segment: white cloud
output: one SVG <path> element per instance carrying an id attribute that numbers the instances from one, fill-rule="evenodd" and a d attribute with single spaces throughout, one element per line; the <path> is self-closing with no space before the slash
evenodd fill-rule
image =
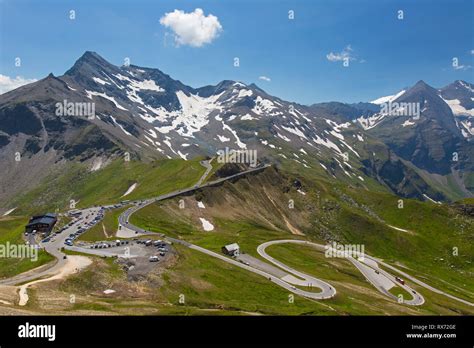
<path id="1" fill-rule="evenodd" d="M 356 59 L 353 55 L 353 50 L 350 45 L 347 45 L 342 51 L 338 53 L 330 52 L 330 53 L 326 55 L 327 59 L 332 62 L 341 61 L 347 59 L 351 61 L 356 60 Z"/>
<path id="2" fill-rule="evenodd" d="M 17 78 L 12 78 L 8 76 L 0 74 L 0 94 L 2 94 L 26 84 L 28 84 L 37 81 L 36 79 L 26 79 L 20 76 L 15 77 Z"/>
<path id="3" fill-rule="evenodd" d="M 271 80 L 272 79 L 266 76 L 259 76 L 259 79 L 265 81 L 270 82 Z"/>
<path id="4" fill-rule="evenodd" d="M 186 13 L 184 11 L 175 9 L 173 12 L 167 13 L 160 19 L 160 24 L 172 30 L 177 45 L 188 45 L 194 47 L 200 47 L 211 42 L 216 38 L 217 38 L 222 30 L 222 27 L 217 17 L 211 14 L 205 17 L 203 10 L 197 7 L 194 12 Z"/>
<path id="5" fill-rule="evenodd" d="M 472 49 L 471 51 L 470 49 L 470 54 L 473 55 L 474 55 L 474 49 Z"/>

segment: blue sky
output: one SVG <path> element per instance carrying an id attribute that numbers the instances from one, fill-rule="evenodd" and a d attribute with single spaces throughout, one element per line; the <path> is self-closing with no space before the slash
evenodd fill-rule
<path id="1" fill-rule="evenodd" d="M 474 0 L 302 0 L 284 1 L 274 0 L 156 1 L 90 0 L 70 1 L 48 0 L 0 0 L 0 74 L 13 78 L 19 76 L 27 79 L 44 77 L 50 72 L 60 76 L 87 50 L 95 51 L 114 64 L 122 65 L 125 57 L 129 57 L 132 64 L 157 68 L 186 84 L 197 87 L 229 79 L 250 83 L 254 82 L 269 93 L 287 100 L 306 104 L 334 100 L 346 102 L 368 101 L 384 95 L 391 94 L 422 79 L 433 86 L 441 87 L 459 78 L 474 83 L 474 34 Z M 191 12 L 201 7 L 206 15 L 215 15 L 222 28 L 219 35 L 200 47 L 175 43 L 173 29 L 160 24 L 160 18 L 176 9 Z M 330 61 L 327 56 L 332 52 L 335 58 L 347 53 L 350 58 L 348 67 L 344 67 L 342 61 Z M 456 70 L 451 64 L 454 57 L 458 57 L 459 65 Z M 76 20 L 69 19 L 69 10 L 76 10 Z M 404 20 L 397 19 L 397 10 L 403 10 Z M 233 57 L 240 58 L 240 67 L 234 67 Z M 15 67 L 15 57 L 21 57 L 21 67 Z M 288 10 L 294 10 L 295 19 L 288 19 Z M 259 76 L 269 77 L 271 81 L 260 80 Z"/>

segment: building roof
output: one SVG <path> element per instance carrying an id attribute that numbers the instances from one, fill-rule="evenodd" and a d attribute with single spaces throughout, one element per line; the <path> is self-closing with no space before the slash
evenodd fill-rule
<path id="1" fill-rule="evenodd" d="M 27 225 L 27 227 L 30 226 L 37 224 L 44 224 L 53 225 L 57 220 L 56 215 L 54 214 L 49 213 L 41 216 L 34 216 L 32 217 Z"/>
<path id="2" fill-rule="evenodd" d="M 30 220 L 38 218 L 45 217 L 57 218 L 57 215 L 53 213 L 45 213 L 47 214 L 40 215 L 36 215 L 32 216 L 32 218 Z"/>
<path id="3" fill-rule="evenodd" d="M 239 249 L 239 245 L 237 243 L 233 243 L 225 246 L 223 247 L 228 251 L 235 251 Z"/>

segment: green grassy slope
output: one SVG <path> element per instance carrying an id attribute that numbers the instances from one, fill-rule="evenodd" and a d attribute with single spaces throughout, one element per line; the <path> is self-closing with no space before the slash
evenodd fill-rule
<path id="1" fill-rule="evenodd" d="M 88 230 L 81 235 L 80 234 L 79 240 L 86 241 L 99 241 L 113 238 L 118 228 L 118 219 L 121 213 L 130 207 L 126 206 L 125 207 L 106 212 L 102 221 L 98 223 Z"/>
<path id="2" fill-rule="evenodd" d="M 53 260 L 53 257 L 43 251 L 39 251 L 37 260 L 0 257 L 0 278 L 7 278 L 40 266 Z M 15 217 L 5 217 L 0 219 L 0 245 L 7 247 L 7 241 L 11 245 L 23 245 L 22 233 L 24 232 L 24 226 L 28 221 L 28 219 L 23 217 Z"/>
<path id="3" fill-rule="evenodd" d="M 208 188 L 197 194 L 197 200 L 202 200 L 207 208 L 202 210 L 196 209 L 196 200 L 188 199 L 186 209 L 180 210 L 176 199 L 149 206 L 132 216 L 131 221 L 141 227 L 184 239 L 216 251 L 227 243 L 238 242 L 246 253 L 256 255 L 255 247 L 266 240 L 285 238 L 305 238 L 289 234 L 289 229 L 281 222 L 284 217 L 306 234 L 306 238 L 317 241 L 335 240 L 341 242 L 363 244 L 367 253 L 385 260 L 432 285 L 461 298 L 474 301 L 474 289 L 472 261 L 474 253 L 472 239 L 474 235 L 472 218 L 460 215 L 448 206 L 405 199 L 403 209 L 398 208 L 398 197 L 380 192 L 372 192 L 353 187 L 331 184 L 320 180 L 316 182 L 303 178 L 303 189 L 307 195 L 301 195 L 285 184 L 293 180 L 281 180 L 280 175 L 273 170 L 218 187 Z M 199 217 L 204 217 L 215 225 L 215 231 L 204 232 L 200 224 Z M 284 211 L 285 204 L 290 199 L 294 199 L 295 209 Z M 308 226 L 297 222 L 303 218 L 310 222 Z M 411 232 L 403 232 L 392 228 L 387 225 L 409 230 Z M 452 253 L 454 247 L 458 248 L 459 253 L 456 257 Z"/>
<path id="4" fill-rule="evenodd" d="M 0 243 L 19 243 L 23 244 L 22 233 L 29 215 L 44 213 L 50 211 L 59 211 L 63 212 L 69 209 L 69 203 L 72 198 L 77 202 L 76 208 L 115 203 L 125 199 L 132 199 L 152 197 L 178 189 L 193 186 L 206 170 L 199 163 L 200 158 L 191 161 L 177 160 L 162 160 L 150 163 L 116 161 L 102 169 L 92 173 L 85 170 L 83 166 L 75 164 L 59 175 L 51 175 L 40 186 L 20 197 L 16 201 L 9 203 L 14 207 L 18 207 L 15 211 L 16 217 L 5 217 L 0 220 Z M 54 259 L 49 255 L 40 251 L 38 261 L 34 262 L 16 259 L 0 259 L 0 277 L 9 277 L 39 266 Z M 112 234 L 116 230 L 118 214 L 123 210 L 115 210 L 105 216 L 104 223 L 108 232 Z M 100 240 L 105 238 L 101 223 L 95 226 L 92 230 L 82 236 L 83 240 Z M 125 197 L 121 197 L 133 183 L 137 183 L 136 189 Z M 61 218 L 57 225 L 58 228 L 68 222 L 68 218 Z"/>
<path id="5" fill-rule="evenodd" d="M 48 177 L 41 185 L 10 203 L 10 206 L 19 207 L 15 212 L 19 214 L 52 210 L 68 210 L 70 206 L 70 201 L 74 199 L 77 208 L 114 203 L 126 199 L 131 199 L 152 197 L 164 193 L 194 185 L 206 169 L 199 164 L 199 159 L 188 161 L 176 159 L 172 160 L 161 160 L 150 163 L 115 161 L 95 172 L 89 172 L 79 164 L 72 164 L 68 169 L 59 174 L 54 174 Z M 133 183 L 137 183 L 136 189 L 124 198 L 123 195 Z"/>
<path id="6" fill-rule="evenodd" d="M 371 181 L 338 183 L 326 180 L 316 171 L 291 165 L 283 160 L 285 170 L 273 168 L 213 187 L 200 190 L 193 195 L 149 205 L 132 216 L 131 222 L 148 230 L 152 230 L 189 241 L 218 252 L 224 244 L 239 242 L 243 251 L 257 257 L 256 247 L 264 241 L 287 238 L 303 238 L 322 243 L 332 240 L 348 243 L 364 244 L 367 253 L 379 257 L 436 287 L 468 300 L 474 301 L 473 265 L 473 220 L 446 205 L 439 205 L 404 199 L 402 209 L 398 208 L 399 199 Z M 313 253 L 298 246 L 285 246 L 274 251 L 282 261 L 322 278 L 334 281 L 341 286 L 341 295 L 326 304 L 300 299 L 302 307 L 286 306 L 280 302 L 288 300 L 286 292 L 262 278 L 179 246 L 179 257 L 176 263 L 164 273 L 158 290 L 146 289 L 143 300 L 148 304 L 156 298 L 160 301 L 151 308 L 161 313 L 199 313 L 210 310 L 218 310 L 227 313 L 254 312 L 273 314 L 457 314 L 467 313 L 463 305 L 416 287 L 427 299 L 427 304 L 420 309 L 407 308 L 385 298 L 367 284 L 354 270 L 350 270 L 342 263 L 326 263 Z M 80 207 L 119 202 L 124 199 L 146 198 L 194 185 L 205 170 L 197 159 L 192 161 L 172 160 L 157 161 L 150 164 L 135 162 L 125 163 L 117 161 L 96 172 L 88 173 L 78 164 L 62 175 L 50 178 L 40 187 L 19 198 L 12 206 L 18 206 L 19 213 L 41 212 L 68 208 L 69 199 L 75 199 Z M 27 218 L 19 217 L 5 224 L 2 235 L 9 240 L 21 239 L 21 231 Z M 115 306 L 135 306 L 126 296 L 116 300 L 100 300 L 99 310 L 108 311 Z M 107 233 L 114 232 L 120 210 L 107 213 L 104 223 Z M 101 223 L 82 237 L 86 240 L 101 240 L 105 237 Z M 204 232 L 199 218 L 206 218 L 216 227 L 214 231 Z M 169 307 L 182 292 L 188 298 L 186 305 Z M 296 178 L 301 181 L 304 194 L 297 192 L 293 184 Z M 133 287 L 117 274 L 117 283 L 126 288 Z M 125 197 L 121 197 L 133 183 L 137 183 L 136 189 Z M 411 231 L 402 232 L 387 226 L 391 225 Z M 182 198 L 186 207 L 180 210 L 178 202 Z M 207 208 L 202 209 L 197 206 L 197 201 L 202 201 Z M 96 299 L 89 299 L 91 308 L 95 308 Z M 15 272 L 24 266 L 9 268 Z M 236 287 L 235 282 L 242 283 L 242 287 Z M 457 247 L 458 255 L 452 253 Z M 87 277 L 82 282 L 87 285 Z"/>

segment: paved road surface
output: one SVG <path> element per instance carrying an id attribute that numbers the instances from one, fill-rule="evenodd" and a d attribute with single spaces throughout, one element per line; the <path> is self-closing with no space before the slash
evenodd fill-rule
<path id="1" fill-rule="evenodd" d="M 386 263 L 379 259 L 372 257 L 368 257 L 368 258 L 373 260 L 386 267 L 398 273 L 404 277 L 404 278 L 408 279 L 417 284 L 429 290 L 439 294 L 443 295 L 452 299 L 463 303 L 470 306 L 474 306 L 474 303 L 472 303 L 466 300 L 457 297 L 445 292 L 435 288 L 427 284 L 408 274 Z"/>
<path id="2" fill-rule="evenodd" d="M 305 286 L 317 287 L 321 289 L 326 296 L 322 298 L 330 298 L 335 296 L 336 292 L 335 288 L 326 282 L 296 270 L 273 258 L 266 253 L 265 250 L 267 246 L 275 244 L 284 243 L 284 241 L 271 241 L 262 244 L 258 246 L 257 251 L 259 255 L 275 265 L 289 273 L 291 275 L 283 278 L 286 281 L 296 285 Z"/>
<path id="3" fill-rule="evenodd" d="M 201 186 L 202 184 L 209 174 L 211 172 L 212 168 L 211 162 L 212 162 L 214 158 L 212 158 L 208 161 L 206 160 L 200 161 L 200 164 L 206 168 L 206 170 L 204 174 L 201 177 L 195 186 L 196 187 Z"/>
<path id="4" fill-rule="evenodd" d="M 349 255 L 345 256 L 366 278 L 378 290 L 382 293 L 398 301 L 397 297 L 386 290 L 384 282 L 380 282 L 380 275 L 384 276 L 398 286 L 403 288 L 414 297 L 411 299 L 403 299 L 403 304 L 414 305 L 420 305 L 424 303 L 424 299 L 422 296 L 406 285 L 401 284 L 395 280 L 395 277 L 378 268 L 379 274 L 375 273 L 375 271 L 371 266 L 363 264 L 352 256 Z M 324 245 L 302 240 L 290 240 L 277 240 L 264 243 L 258 246 L 257 251 L 263 258 L 283 269 L 298 276 L 308 282 L 314 282 L 316 278 L 310 279 L 313 278 L 304 273 L 297 271 L 281 262 L 268 255 L 264 250 L 269 246 L 279 244 L 287 244 L 287 243 L 308 245 L 322 251 L 326 251 L 326 246 Z M 360 256 L 368 257 L 365 253 L 364 255 L 355 255 Z M 337 252 L 338 251 L 332 248 L 333 252 Z M 323 282 L 327 286 L 331 286 L 324 282 Z M 317 285 L 321 286 L 324 284 L 319 284 Z"/>
<path id="5" fill-rule="evenodd" d="M 321 289 L 324 291 L 318 293 L 302 290 L 289 283 L 289 282 L 282 279 L 273 275 L 253 267 L 241 263 L 233 259 L 218 253 L 209 250 L 193 244 L 189 244 L 189 248 L 199 251 L 210 256 L 214 257 L 238 267 L 242 268 L 259 275 L 266 277 L 267 279 L 291 292 L 304 297 L 318 300 L 332 298 L 335 294 L 335 289 L 331 287 L 333 291 L 329 289 Z"/>

